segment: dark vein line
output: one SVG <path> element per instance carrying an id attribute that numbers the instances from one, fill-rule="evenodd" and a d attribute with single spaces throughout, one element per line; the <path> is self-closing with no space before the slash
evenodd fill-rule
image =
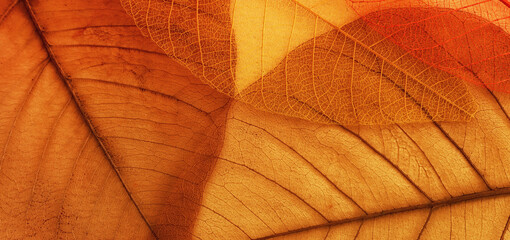
<path id="1" fill-rule="evenodd" d="M 243 167 L 271 182 L 292 195 L 298 199 L 303 203 L 313 210 L 319 215 L 327 222 L 330 222 L 322 213 L 301 197 L 292 191 L 285 187 L 280 184 L 274 180 L 267 177 L 261 173 L 254 169 L 246 165 L 235 162 L 225 158 L 218 157 L 218 159 L 238 166 Z"/>
<path id="2" fill-rule="evenodd" d="M 507 1 L 509 0 L 498 0 L 501 2 L 506 6 L 509 8 L 510 8 L 510 2 Z"/>
<path id="3" fill-rule="evenodd" d="M 328 240 L 327 239 L 331 230 L 331 226 L 328 226 L 328 229 L 326 234 L 324 238 L 324 240 Z"/>
<path id="4" fill-rule="evenodd" d="M 354 240 L 356 240 L 358 237 L 361 231 L 363 225 L 365 221 L 363 220 L 362 220 L 353 239 Z"/>
<path id="5" fill-rule="evenodd" d="M 336 190 L 347 198 L 354 204 L 365 214 L 367 214 L 366 210 L 365 210 L 355 201 L 347 194 L 344 192 L 323 173 L 318 169 L 309 161 L 295 149 L 286 143 L 282 140 L 278 138 L 267 130 L 263 128 L 249 123 L 242 120 L 235 118 L 231 118 L 233 119 L 243 123 L 250 126 L 254 127 L 263 131 L 269 135 L 274 139 L 281 143 L 289 149 L 295 153 L 303 160 L 308 164 L 324 179 L 336 189 Z"/>
<path id="6" fill-rule="evenodd" d="M 452 198 L 445 200 L 430 203 L 411 206 L 407 207 L 399 208 L 372 213 L 363 216 L 344 219 L 336 221 L 332 221 L 324 224 L 320 224 L 306 227 L 283 232 L 273 235 L 262 237 L 254 240 L 263 240 L 272 238 L 311 230 L 331 226 L 335 226 L 356 221 L 372 219 L 375 218 L 388 215 L 393 214 L 428 208 L 436 208 L 446 206 L 450 206 L 456 203 L 478 199 L 483 198 L 495 197 L 503 195 L 510 195 L 510 187 L 505 188 L 499 188 L 477 193 L 469 194 Z"/>
<path id="7" fill-rule="evenodd" d="M 451 142 L 458 151 L 462 154 L 466 161 L 479 177 L 483 182 L 487 188 L 491 190 L 493 189 L 480 171 L 476 168 L 474 164 L 470 158 L 466 153 L 463 148 L 460 147 L 457 142 L 454 141 L 446 131 L 442 128 L 440 124 L 434 121 L 433 122 L 433 123 L 442 133 L 447 139 L 447 140 Z"/>
<path id="8" fill-rule="evenodd" d="M 429 221 L 433 211 L 433 208 L 430 208 L 427 218 L 422 227 L 418 236 L 417 235 L 417 240 L 421 240 L 420 239 Z"/>
<path id="9" fill-rule="evenodd" d="M 47 52 L 51 62 L 53 63 L 57 70 L 57 73 L 62 80 L 66 85 L 73 98 L 77 105 L 79 110 L 90 129 L 92 133 L 96 138 L 108 161 L 112 167 L 120 181 L 128 196 L 135 206 L 135 207 L 156 240 L 158 237 L 152 228 L 144 214 L 142 212 L 137 203 L 134 199 L 119 172 L 116 168 L 112 157 L 106 149 L 105 145 L 99 138 L 96 130 L 92 124 L 90 119 L 87 114 L 86 114 L 79 98 L 75 93 L 71 84 L 69 80 L 69 76 L 64 72 L 62 68 L 59 64 L 50 46 L 41 29 L 42 29 L 38 22 L 36 18 L 35 13 L 31 7 L 29 0 L 25 0 L 24 4 L 30 18 L 34 26 L 36 32 L 39 36 Z"/>
<path id="10" fill-rule="evenodd" d="M 510 216 L 507 220 L 507 221 L 501 235 L 500 240 L 504 240 L 504 238 L 505 234 L 508 229 L 510 225 Z"/>

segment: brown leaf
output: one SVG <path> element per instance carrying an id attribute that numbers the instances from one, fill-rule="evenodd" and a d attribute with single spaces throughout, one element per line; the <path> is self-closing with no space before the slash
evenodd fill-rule
<path id="1" fill-rule="evenodd" d="M 107 160 L 97 140 L 86 124 L 76 104 L 48 55 L 22 3 L 14 3 L 2 10 L 2 21 L 0 27 L 0 40 L 3 50 L 0 56 L 1 73 L 0 108 L 1 115 L 0 128 L 0 184 L 1 188 L 0 201 L 0 239 L 10 239 L 103 238 L 113 238 L 119 232 L 140 239 L 149 238 L 151 234 L 114 170 Z"/>
<path id="2" fill-rule="evenodd" d="M 0 220 L 5 227 L 0 232 L 2 239 L 34 237 L 40 239 L 69 238 L 121 238 L 138 239 L 155 237 L 177 239 L 188 238 L 197 212 L 205 182 L 221 146 L 225 117 L 229 99 L 201 83 L 184 68 L 172 61 L 142 36 L 118 3 L 106 1 L 76 2 L 70 7 L 66 1 L 15 3 L 7 10 L 1 27 L 2 45 L 9 51 L 2 53 L 2 99 L 2 162 L 3 210 Z"/>
<path id="3" fill-rule="evenodd" d="M 14 2 L 0 5 L 0 41 L 4 50 L 0 55 L 0 83 L 7 88 L 0 89 L 0 182 L 2 189 L 0 196 L 0 239 L 34 238 L 39 239 L 70 238 L 113 239 L 248 239 L 265 238 L 312 239 L 384 239 L 505 238 L 508 231 L 510 180 L 510 146 L 509 95 L 469 84 L 465 86 L 480 107 L 471 121 L 458 123 L 440 122 L 363 126 L 326 125 L 257 110 L 248 104 L 231 100 L 202 83 L 187 70 L 174 62 L 140 33 L 117 1 L 95 0 L 91 1 Z M 230 69 L 229 63 L 211 61 L 209 68 Z M 308 41 L 305 36 L 292 49 Z M 227 52 L 217 53 L 224 58 Z M 197 64 L 196 69 L 207 69 Z"/>

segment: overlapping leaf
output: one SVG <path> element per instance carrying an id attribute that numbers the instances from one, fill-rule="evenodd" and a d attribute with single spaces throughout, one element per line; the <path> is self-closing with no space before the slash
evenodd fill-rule
<path id="1" fill-rule="evenodd" d="M 445 57 L 454 51 L 450 47 L 441 45 L 430 51 L 420 51 L 436 58 L 431 62 L 393 41 L 391 37 L 418 43 L 423 50 L 433 39 L 419 24 L 408 25 L 416 19 L 405 19 L 412 17 L 428 19 L 423 23 L 433 29 L 435 23 L 446 22 L 439 10 L 409 9 L 400 11 L 404 16 L 390 18 L 387 24 L 393 26 L 405 25 L 389 33 L 376 31 L 366 22 L 377 23 L 398 13 L 393 12 L 367 17 L 344 26 L 339 26 L 354 18 L 352 11 L 345 10 L 334 15 L 324 7 L 334 6 L 334 10 L 347 9 L 345 2 L 337 1 L 315 4 L 309 1 L 274 0 L 245 2 L 241 1 L 150 1 L 124 0 L 123 5 L 144 33 L 149 36 L 168 54 L 180 60 L 205 82 L 222 92 L 248 103 L 260 109 L 319 122 L 339 123 L 349 125 L 362 125 L 436 121 L 469 121 L 478 108 L 463 84 L 458 78 L 469 79 L 466 75 L 456 72 L 450 74 L 438 67 L 439 63 L 449 64 L 459 56 Z M 507 72 L 481 77 L 484 84 L 495 87 L 503 84 L 499 77 Z M 449 18 L 459 18 L 461 22 L 472 17 L 468 14 L 457 14 L 458 9 L 454 9 Z M 471 29 L 486 26 L 485 22 L 473 22 L 471 28 L 461 29 L 461 33 L 470 33 Z M 481 67 L 494 65 L 503 66 L 506 60 L 487 60 Z M 464 71 L 476 61 L 466 62 L 461 59 L 455 64 Z M 485 60 L 508 51 L 504 48 L 498 53 L 478 55 Z M 504 42 L 509 40 L 508 34 L 501 31 L 496 37 Z M 451 43 L 461 49 L 467 46 L 465 42 Z M 430 3 L 423 3 L 415 6 L 437 6 Z M 467 9 L 471 1 L 460 4 Z M 432 33 L 445 38 L 449 36 Z M 474 33 L 468 38 L 472 38 L 479 33 Z"/>
<path id="2" fill-rule="evenodd" d="M 234 101 L 231 108 L 228 98 L 201 83 L 182 67 L 174 63 L 147 39 L 143 38 L 117 2 L 99 1 L 4 3 L 0 40 L 7 48 L 0 56 L 2 80 L 8 88 L 1 91 L 0 102 L 4 113 L 0 125 L 3 150 L 1 172 L 2 204 L 0 236 L 5 239 L 28 238 L 73 238 L 246 239 L 253 238 L 322 239 L 380 239 L 505 238 L 508 233 L 510 170 L 510 145 L 509 96 L 469 84 L 465 86 L 480 107 L 471 121 L 459 123 L 436 122 L 416 124 L 350 127 L 320 124 L 257 110 L 248 104 Z M 309 29 L 301 31 L 297 42 L 283 41 L 293 50 L 308 44 Z M 285 54 L 270 67 L 256 68 L 266 76 L 281 63 L 290 51 L 284 50 Z M 334 30 L 323 24 L 323 34 Z M 222 62 L 210 66 L 221 71 Z M 310 21 L 295 22 L 309 27 Z M 264 40 L 267 49 L 275 47 Z M 247 49 L 235 48 L 239 54 Z M 291 13 L 298 7 L 291 4 Z"/>
<path id="3" fill-rule="evenodd" d="M 360 14 L 365 22 L 392 41 L 402 47 L 410 54 L 435 67 L 456 75 L 468 82 L 496 91 L 510 93 L 510 70 L 507 66 L 510 62 L 510 51 L 508 43 L 508 33 L 510 29 L 510 6 L 506 0 L 496 1 L 480 1 L 474 0 L 452 1 L 436 1 L 432 0 L 416 1 L 399 0 L 382 2 L 368 1 L 352 1 L 351 7 Z M 423 8 L 417 12 L 415 8 L 424 6 L 431 6 L 435 8 Z M 375 13 L 364 15 L 375 10 L 380 10 Z"/>

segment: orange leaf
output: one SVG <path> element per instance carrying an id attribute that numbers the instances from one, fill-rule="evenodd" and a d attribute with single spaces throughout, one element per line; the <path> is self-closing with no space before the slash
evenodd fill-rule
<path id="1" fill-rule="evenodd" d="M 221 147 L 226 111 L 229 99 L 201 83 L 184 68 L 171 60 L 141 35 L 118 3 L 114 4 L 108 1 L 76 2 L 70 7 L 66 1 L 56 2 L 14 3 L 4 11 L 0 41 L 5 49 L 0 55 L 2 91 L 0 95 L 2 116 L 1 131 L 1 172 L 0 179 L 2 188 L 0 221 L 3 227 L 0 231 L 0 238 L 8 239 L 33 237 L 37 239 L 74 238 L 110 239 L 116 237 L 134 239 L 161 238 L 188 238 L 196 216 L 205 183 Z M 89 8 L 87 4 L 93 4 L 97 8 Z"/>
<path id="2" fill-rule="evenodd" d="M 282 62 L 297 60 L 299 51 L 316 40 L 338 32 L 338 27 L 320 21 L 334 11 L 318 11 L 320 4 L 305 8 L 291 2 L 267 1 L 266 9 L 233 13 L 234 24 L 225 26 L 220 24 L 231 21 L 232 11 L 215 12 L 225 17 L 213 30 L 226 40 L 234 36 L 235 49 L 199 54 L 197 41 L 187 41 L 198 36 L 179 27 L 181 40 L 193 46 L 176 51 L 184 56 L 180 59 L 191 71 L 173 61 L 149 39 L 144 38 L 117 0 L 0 2 L 0 85 L 0 140 L 0 239 L 53 239 L 57 238 L 126 239 L 421 239 L 472 238 L 481 239 L 508 238 L 510 204 L 510 95 L 456 80 L 452 83 L 470 94 L 478 106 L 470 121 L 395 124 L 362 126 L 323 124 L 263 111 L 218 92 L 192 75 L 196 71 L 231 80 L 215 85 L 236 90 L 240 74 L 246 81 L 244 92 L 283 67 Z M 265 38 L 237 30 L 236 26 L 261 20 L 249 17 L 267 11 L 268 16 L 276 12 L 280 21 L 266 24 Z M 430 70 L 440 75 L 465 77 L 483 73 L 489 64 L 480 64 L 480 70 L 464 75 L 465 70 L 445 74 L 446 69 Z M 295 19 L 292 41 L 276 37 L 288 36 L 288 30 L 274 31 L 289 19 Z M 387 10 L 371 16 L 394 16 L 389 22 L 407 15 L 404 11 Z M 406 51 L 406 46 L 390 38 L 382 45 L 396 51 Z M 266 1 L 237 1 L 240 9 L 258 6 Z M 374 25 L 365 18 L 348 26 L 366 25 L 362 30 L 370 32 Z M 212 37 L 199 45 L 213 49 L 219 38 Z M 218 1 L 204 1 L 211 11 L 222 8 Z M 264 54 L 265 58 L 250 62 L 250 51 Z M 240 32 L 253 39 L 256 44 L 250 46 L 245 38 L 236 38 Z M 506 34 L 499 33 L 480 38 L 485 40 Z M 252 32 L 259 33 L 259 25 L 253 23 Z M 505 28 L 484 24 L 488 30 Z M 202 57 L 212 59 L 206 64 L 198 62 Z M 339 23 L 353 20 L 347 14 Z M 482 18 L 466 15 L 476 23 Z M 234 57 L 232 61 L 217 61 L 229 56 Z M 241 71 L 236 67 L 239 62 L 247 68 Z M 343 7 L 332 0 L 328 6 Z M 416 56 L 412 63 L 423 65 Z M 187 1 L 175 1 L 182 8 Z M 264 43 L 264 51 L 260 50 L 259 39 Z M 507 46 L 506 38 L 502 38 L 501 46 Z M 458 94 L 457 90 L 437 89 Z M 437 31 L 438 37 L 449 31 Z M 457 52 L 459 58 L 468 54 Z M 222 45 L 232 46 L 229 40 Z M 467 49 L 468 53 L 482 53 Z M 294 17 L 295 12 L 304 18 Z"/>
<path id="3" fill-rule="evenodd" d="M 456 23 L 444 31 L 456 31 L 467 35 L 467 39 L 478 39 L 475 45 L 496 39 L 504 43 L 510 41 L 508 34 L 482 20 L 473 21 L 462 29 L 461 23 L 477 16 L 457 11 L 483 6 L 495 8 L 498 17 L 508 17 L 508 13 L 499 6 L 476 4 L 471 1 L 452 4 L 457 8 L 443 14 L 447 10 L 416 8 L 372 14 L 344 26 L 339 26 L 353 19 L 354 13 L 341 1 L 279 0 L 246 2 L 242 1 L 223 2 L 209 1 L 151 1 L 123 0 L 123 5 L 144 34 L 148 35 L 168 54 L 179 60 L 204 82 L 226 94 L 263 110 L 323 123 L 335 123 L 347 125 L 364 125 L 440 121 L 469 121 L 478 108 L 460 79 L 469 80 L 471 72 L 496 66 L 496 74 L 478 74 L 476 81 L 491 89 L 505 87 L 507 82 L 500 77 L 508 74 L 504 69 L 508 56 L 506 47 L 499 48 L 496 44 L 497 54 L 487 50 L 468 61 L 465 57 L 455 55 L 465 49 L 469 41 L 450 41 L 452 46 L 446 46 L 442 42 L 434 49 L 428 51 L 427 45 L 441 37 L 450 40 L 445 32 L 434 28 L 446 28 L 449 22 Z M 395 6 L 447 6 L 449 3 L 433 2 L 414 3 L 406 1 L 394 1 L 386 3 L 362 2 L 358 4 L 363 12 Z M 396 26 L 380 34 L 378 28 L 372 29 L 373 24 Z M 489 32 L 491 36 L 486 39 L 475 38 L 482 32 Z M 473 9 L 471 13 L 476 14 L 484 11 Z M 433 30 L 422 30 L 423 25 Z M 453 68 L 460 71 L 445 71 Z M 402 43 L 393 39 L 408 41 Z M 397 14 L 402 16 L 388 17 Z"/>

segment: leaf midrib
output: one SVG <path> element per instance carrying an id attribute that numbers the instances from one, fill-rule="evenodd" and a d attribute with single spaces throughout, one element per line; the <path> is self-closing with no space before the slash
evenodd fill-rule
<path id="1" fill-rule="evenodd" d="M 358 221 L 362 221 L 384 216 L 392 214 L 396 214 L 406 212 L 422 209 L 426 209 L 428 208 L 432 209 L 461 202 L 484 198 L 495 197 L 510 194 L 510 187 L 504 187 L 506 188 L 501 188 L 459 196 L 440 201 L 433 202 L 424 204 L 416 205 L 400 208 L 392 209 L 351 218 L 344 219 L 307 227 L 288 231 L 253 239 L 254 240 L 263 240 L 283 236 L 326 227 L 330 227 L 352 222 Z"/>
<path id="2" fill-rule="evenodd" d="M 23 3 L 30 19 L 40 40 L 41 40 L 50 60 L 55 66 L 58 76 L 62 79 L 65 84 L 78 108 L 80 113 L 87 124 L 92 134 L 96 139 L 104 154 L 120 181 L 128 196 L 140 215 L 150 231 L 154 239 L 159 239 L 156 234 L 152 227 L 134 199 L 114 163 L 112 157 L 106 148 L 103 142 L 97 133 L 90 119 L 87 114 L 86 114 L 79 98 L 75 93 L 71 84 L 70 79 L 65 73 L 56 59 L 51 47 L 43 33 L 41 29 L 42 29 L 37 20 L 34 12 L 28 0 L 24 0 L 23 2 L 17 1 L 12 5 L 16 5 L 19 3 Z"/>
<path id="3" fill-rule="evenodd" d="M 491 190 L 468 195 L 465 195 L 442 201 L 396 209 L 366 215 L 359 217 L 330 222 L 325 224 L 307 227 L 307 228 L 298 229 L 265 237 L 259 238 L 257 239 L 264 239 L 296 233 L 318 228 L 337 225 L 349 222 L 374 218 L 385 215 L 425 208 L 432 208 L 464 201 L 480 198 L 509 194 L 510 192 L 510 188 L 503 188 L 499 189 Z M 138 207 L 138 206 L 131 196 L 114 164 L 110 155 L 103 144 L 101 140 L 98 136 L 91 122 L 80 103 L 79 99 L 75 94 L 72 87 L 68 81 L 70 77 L 66 77 L 65 74 L 56 60 L 45 37 L 40 29 L 40 27 L 35 18 L 35 15 L 30 7 L 28 0 L 25 0 L 25 5 L 36 29 L 53 64 L 55 64 L 58 73 L 65 83 L 72 95 L 74 100 L 77 104 L 80 111 L 90 128 L 92 133 L 99 143 L 110 163 L 115 170 L 125 189 L 146 223 L 156 239 L 157 237 Z M 354 41 L 357 41 L 358 44 L 362 44 L 353 37 L 336 27 L 341 32 Z M 377 55 L 377 53 L 363 44 L 365 48 Z M 381 56 L 381 60 L 391 63 L 384 58 Z M 404 73 L 414 78 L 414 77 L 399 69 Z"/>

